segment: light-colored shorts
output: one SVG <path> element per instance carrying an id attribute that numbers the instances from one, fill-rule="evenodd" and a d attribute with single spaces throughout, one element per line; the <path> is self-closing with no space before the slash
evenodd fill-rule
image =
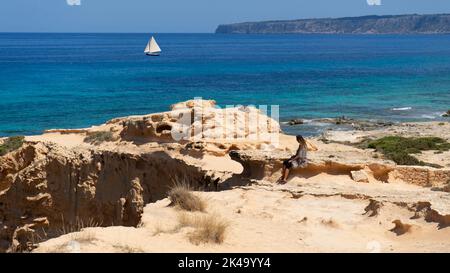
<path id="1" fill-rule="evenodd" d="M 293 160 L 291 161 L 292 165 L 293 170 L 294 169 L 299 168 L 303 168 L 307 166 L 307 160 Z"/>

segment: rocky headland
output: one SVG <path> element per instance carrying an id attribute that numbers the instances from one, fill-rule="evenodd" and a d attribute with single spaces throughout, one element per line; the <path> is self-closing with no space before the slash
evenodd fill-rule
<path id="1" fill-rule="evenodd" d="M 410 15 L 374 16 L 335 18 L 309 19 L 269 21 L 257 22 L 250 22 L 219 25 L 216 30 L 216 33 L 227 34 L 308 34 L 316 33 L 321 34 L 435 34 L 450 33 L 450 14 L 438 14 L 426 15 L 412 14 Z"/>

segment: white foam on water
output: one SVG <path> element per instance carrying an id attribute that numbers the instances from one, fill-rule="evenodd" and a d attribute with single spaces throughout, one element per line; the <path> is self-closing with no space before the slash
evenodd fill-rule
<path id="1" fill-rule="evenodd" d="M 331 123 L 321 122 L 315 121 L 311 121 L 307 123 L 312 126 L 323 127 L 330 126 Z"/>
<path id="2" fill-rule="evenodd" d="M 442 113 L 436 112 L 429 114 L 425 114 L 421 115 L 421 118 L 430 119 L 435 119 L 441 117 Z"/>
<path id="3" fill-rule="evenodd" d="M 303 123 L 303 124 L 307 124 L 312 123 L 312 120 L 308 119 L 301 119 Z M 283 121 L 281 122 L 280 123 L 280 124 L 285 125 L 289 125 L 290 123 L 290 121 Z"/>
<path id="4" fill-rule="evenodd" d="M 390 110 L 395 111 L 405 111 L 412 110 L 412 107 L 400 107 L 398 108 L 393 108 Z"/>

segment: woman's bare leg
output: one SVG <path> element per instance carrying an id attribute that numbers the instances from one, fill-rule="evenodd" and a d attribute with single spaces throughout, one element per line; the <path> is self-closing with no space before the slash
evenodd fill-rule
<path id="1" fill-rule="evenodd" d="M 283 181 L 285 181 L 286 182 L 289 175 L 290 169 L 286 168 L 285 168 L 283 176 Z"/>
<path id="2" fill-rule="evenodd" d="M 287 181 L 288 175 L 289 177 L 290 168 L 289 168 L 284 164 L 283 163 L 282 170 L 282 175 L 280 179 L 279 180 L 280 183 L 286 183 Z"/>
<path id="3" fill-rule="evenodd" d="M 284 175 L 285 175 L 286 167 L 283 163 L 282 168 L 282 173 L 280 179 L 279 177 L 279 181 L 283 181 Z"/>

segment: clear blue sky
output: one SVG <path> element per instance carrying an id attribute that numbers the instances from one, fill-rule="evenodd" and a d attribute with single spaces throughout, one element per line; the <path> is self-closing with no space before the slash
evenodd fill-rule
<path id="1" fill-rule="evenodd" d="M 302 18 L 356 16 L 374 14 L 440 13 L 450 13 L 450 0 L 382 0 L 382 6 L 369 6 L 365 0 L 2 0 L 0 5 L 0 32 L 213 32 L 218 24 L 225 23 L 279 19 L 297 19 Z M 68 6 L 67 1 L 82 1 L 80 6 Z"/>

